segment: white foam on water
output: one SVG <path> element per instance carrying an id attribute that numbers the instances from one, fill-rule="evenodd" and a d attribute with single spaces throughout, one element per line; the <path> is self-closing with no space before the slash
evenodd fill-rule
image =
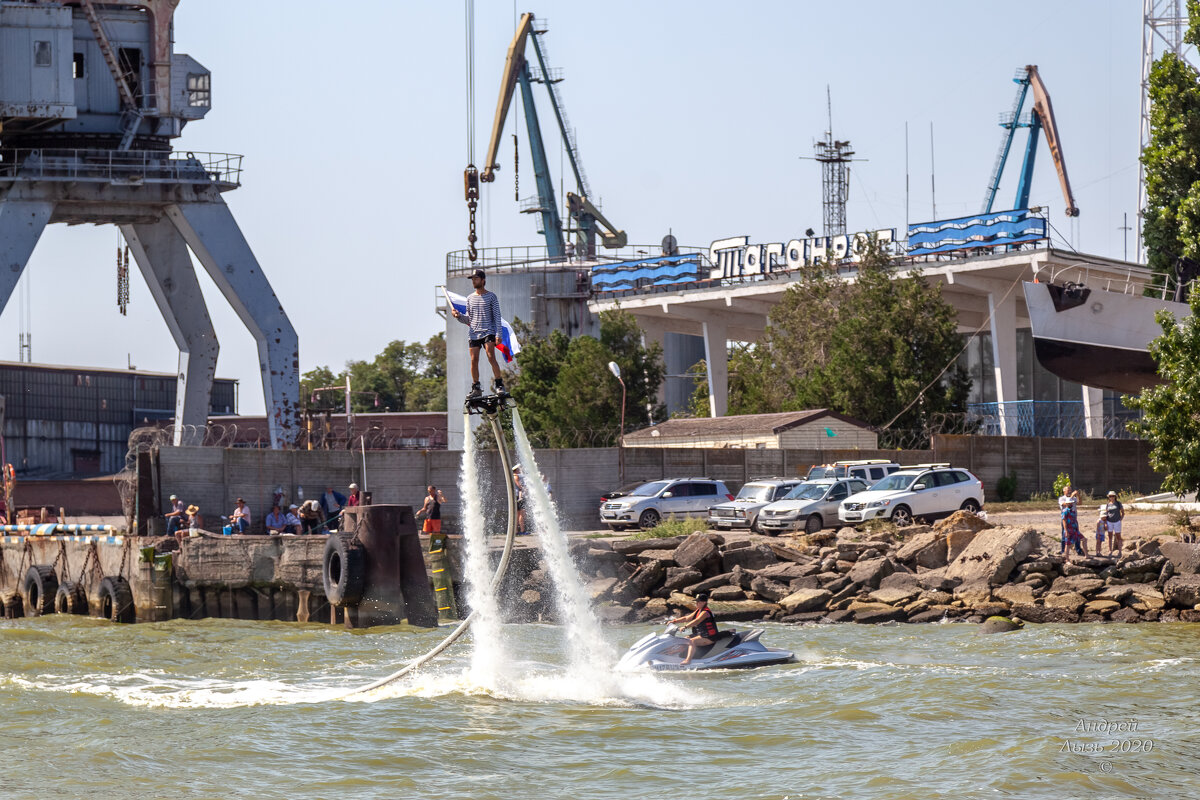
<path id="1" fill-rule="evenodd" d="M 204 708 L 231 708 L 264 705 L 288 705 L 325 702 L 337 698 L 342 689 L 303 687 L 272 680 L 233 681 L 210 679 L 180 679 L 144 673 L 132 673 L 121 675 L 92 675 L 84 679 L 66 679 L 54 676 L 41 676 L 31 679 L 11 675 L 7 683 L 28 690 L 82 694 L 109 698 L 130 706 L 153 708 L 199 709 Z"/>
<path id="2" fill-rule="evenodd" d="M 481 480 L 470 423 L 469 414 L 464 414 L 465 445 L 461 465 L 459 489 L 462 505 L 466 558 L 465 573 L 468 602 L 475 615 L 471 630 L 471 670 L 476 681 L 496 687 L 508 671 L 509 658 L 504 649 L 501 633 L 501 616 L 496 596 L 490 589 L 492 577 L 487 541 L 487 529 L 482 500 L 487 488 Z"/>
<path id="3" fill-rule="evenodd" d="M 527 515 L 532 511 L 533 525 L 539 535 L 541 548 L 556 592 L 557 605 L 566 631 L 568 658 L 568 679 L 581 679 L 594 682 L 600 692 L 610 692 L 617 655 L 602 634 L 600 626 L 591 609 L 589 597 L 570 555 L 567 539 L 559 526 L 556 509 L 543 480 L 518 410 L 514 408 L 512 415 L 514 438 L 524 474 L 523 478 L 526 495 L 532 502 L 526 504 Z"/>

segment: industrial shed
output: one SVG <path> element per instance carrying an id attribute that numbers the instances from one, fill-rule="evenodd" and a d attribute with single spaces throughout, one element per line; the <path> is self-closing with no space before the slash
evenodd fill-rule
<path id="1" fill-rule="evenodd" d="M 866 423 L 827 409 L 817 409 L 780 413 L 703 418 L 673 419 L 627 434 L 624 438 L 624 447 L 751 448 L 774 449 L 852 449 L 875 450 L 878 446 L 877 435 Z"/>

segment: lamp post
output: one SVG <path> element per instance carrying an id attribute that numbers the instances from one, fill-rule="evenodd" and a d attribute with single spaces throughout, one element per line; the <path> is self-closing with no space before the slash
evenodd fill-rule
<path id="1" fill-rule="evenodd" d="M 623 449 L 623 437 L 626 394 L 626 387 L 622 378 L 619 365 L 614 361 L 608 362 L 608 368 L 617 379 L 621 385 L 622 389 L 622 401 L 621 406 L 620 429 L 618 444 L 619 470 L 619 481 L 622 486 L 625 482 L 625 461 Z"/>

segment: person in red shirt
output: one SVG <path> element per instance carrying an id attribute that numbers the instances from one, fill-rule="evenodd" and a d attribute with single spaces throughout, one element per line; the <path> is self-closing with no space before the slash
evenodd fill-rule
<path id="1" fill-rule="evenodd" d="M 357 483 L 351 483 L 348 488 L 352 491 L 351 492 L 346 505 L 349 507 L 355 507 L 360 505 L 360 492 Z"/>

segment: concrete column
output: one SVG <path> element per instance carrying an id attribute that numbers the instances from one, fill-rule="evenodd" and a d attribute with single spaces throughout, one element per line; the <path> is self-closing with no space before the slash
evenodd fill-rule
<path id="1" fill-rule="evenodd" d="M 728 357 L 727 350 L 728 330 L 726 325 L 714 322 L 702 322 L 709 391 L 710 417 L 725 417 L 728 407 Z"/>
<path id="2" fill-rule="evenodd" d="M 293 447 L 299 433 L 299 376 L 298 337 L 231 212 L 219 195 L 202 202 L 186 202 L 168 206 L 166 213 L 235 311 L 257 342 L 272 449 Z"/>
<path id="3" fill-rule="evenodd" d="M 665 337 L 667 330 L 665 325 L 649 318 L 641 317 L 637 320 L 642 331 L 642 342 L 644 347 L 648 347 L 653 344 L 658 344 L 665 354 Z M 666 405 L 666 379 L 659 386 L 656 398 L 656 404 Z"/>
<path id="4" fill-rule="evenodd" d="M 152 224 L 122 225 L 121 229 L 180 352 L 179 358 L 174 437 L 174 445 L 198 446 L 203 444 L 204 430 L 211 404 L 211 394 L 219 348 L 218 342 L 186 244 L 174 225 L 165 217 Z"/>
<path id="5" fill-rule="evenodd" d="M 1103 390 L 1086 386 L 1082 386 L 1082 399 L 1084 408 L 1086 437 L 1105 439 Z"/>
<path id="6" fill-rule="evenodd" d="M 0 201 L 0 311 L 6 305 L 53 212 L 54 205 L 48 202 L 9 199 Z"/>
<path id="7" fill-rule="evenodd" d="M 988 306 L 990 314 L 990 328 L 993 353 L 994 375 L 1001 426 L 1001 436 L 1017 435 L 1017 399 L 1016 316 L 1017 293 L 1009 293 L 1007 299 L 993 291 L 988 293 Z"/>

